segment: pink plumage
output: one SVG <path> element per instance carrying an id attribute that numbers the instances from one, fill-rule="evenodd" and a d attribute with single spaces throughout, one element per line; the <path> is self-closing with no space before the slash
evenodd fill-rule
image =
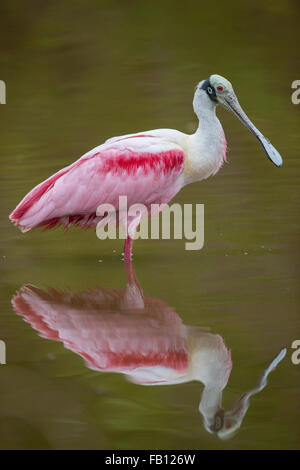
<path id="1" fill-rule="evenodd" d="M 88 367 L 97 370 L 123 373 L 132 381 L 145 385 L 153 385 L 181 383 L 197 379 L 208 385 L 223 389 L 228 380 L 232 366 L 230 351 L 226 347 L 222 338 L 198 327 L 184 325 L 176 311 L 161 299 L 144 295 L 135 275 L 133 264 L 129 262 L 125 264 L 126 278 L 126 289 L 96 288 L 75 293 L 70 290 L 64 292 L 51 288 L 43 290 L 31 285 L 24 285 L 12 299 L 13 309 L 44 338 L 63 342 L 64 346 L 84 358 Z"/>
<path id="2" fill-rule="evenodd" d="M 75 294 L 71 291 L 63 292 L 50 288 L 46 292 L 34 286 L 28 285 L 23 287 L 12 300 L 13 308 L 43 337 L 48 339 L 62 341 L 66 347 L 84 358 L 89 368 L 96 370 L 120 372 L 127 374 L 142 374 L 139 380 L 145 384 L 152 369 L 160 368 L 168 375 L 176 376 L 186 371 L 189 359 L 184 340 L 185 328 L 176 312 L 160 299 L 144 296 L 137 289 L 133 288 L 133 293 L 125 290 L 96 288 Z M 153 378 L 149 381 L 153 383 Z"/>
<path id="3" fill-rule="evenodd" d="M 176 145 L 171 145 L 159 137 L 142 135 L 117 139 L 104 144 L 87 153 L 74 163 L 58 172 L 29 192 L 12 213 L 9 218 L 24 231 L 43 226 L 50 228 L 60 224 L 67 226 L 74 224 L 93 228 L 101 218 L 95 215 L 99 204 L 110 203 L 118 210 L 119 196 L 126 196 L 128 206 L 138 202 L 148 206 L 153 203 L 168 202 L 176 191 L 176 179 L 183 169 L 185 157 L 183 151 Z"/>

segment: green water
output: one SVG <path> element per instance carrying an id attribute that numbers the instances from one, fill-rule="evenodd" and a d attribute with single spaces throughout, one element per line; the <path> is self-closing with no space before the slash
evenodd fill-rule
<path id="1" fill-rule="evenodd" d="M 293 365 L 291 343 L 300 337 L 299 304 L 299 106 L 291 103 L 291 82 L 300 78 L 299 32 L 300 8 L 297 0 L 212 3 L 196 1 L 96 1 L 52 2 L 30 1 L 25 4 L 3 0 L 0 9 L 3 22 L 0 33 L 0 78 L 7 84 L 7 104 L 0 107 L 1 253 L 0 339 L 6 342 L 7 364 L 0 367 L 0 448 L 193 449 L 232 449 L 299 448 L 300 410 L 299 406 L 300 366 Z M 8 221 L 8 214 L 33 186 L 111 136 L 163 127 L 193 132 L 196 124 L 191 105 L 195 83 L 217 72 L 231 80 L 242 106 L 257 126 L 281 152 L 285 163 L 280 170 L 270 163 L 253 137 L 236 118 L 222 110 L 218 111 L 228 142 L 228 162 L 215 177 L 186 187 L 175 198 L 174 203 L 205 203 L 205 245 L 201 251 L 185 251 L 184 240 L 142 240 L 135 242 L 134 266 L 139 283 L 145 295 L 162 301 L 172 309 L 177 320 L 192 328 L 203 327 L 220 336 L 231 351 L 233 368 L 223 394 L 222 406 L 228 410 L 242 393 L 253 388 L 262 372 L 283 347 L 287 347 L 287 355 L 269 377 L 266 388 L 253 397 L 239 430 L 230 440 L 224 441 L 206 431 L 198 408 L 203 386 L 198 382 L 152 387 L 130 383 L 124 374 L 89 370 L 82 358 L 58 341 L 43 338 L 12 309 L 11 299 L 24 284 L 81 292 L 91 288 L 119 289 L 125 286 L 124 264 L 121 260 L 122 241 L 99 241 L 94 232 L 77 229 L 21 233 Z"/>

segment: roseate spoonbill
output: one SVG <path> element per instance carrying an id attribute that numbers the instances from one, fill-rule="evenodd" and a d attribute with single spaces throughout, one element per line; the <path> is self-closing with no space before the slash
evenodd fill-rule
<path id="1" fill-rule="evenodd" d="M 168 203 L 182 187 L 190 183 L 207 178 L 219 170 L 226 158 L 226 141 L 222 127 L 215 113 L 217 104 L 221 105 L 238 117 L 259 141 L 270 160 L 277 166 L 281 166 L 282 159 L 278 152 L 252 123 L 242 109 L 229 81 L 218 75 L 211 75 L 209 79 L 201 81 L 196 88 L 193 103 L 194 110 L 199 120 L 198 130 L 192 135 L 169 129 L 159 129 L 111 138 L 101 145 L 88 152 L 72 164 L 62 169 L 30 191 L 11 214 L 10 219 L 24 232 L 37 227 L 51 228 L 58 225 L 68 226 L 72 224 L 87 227 L 95 227 L 101 219 L 97 214 L 97 209 L 102 203 L 111 204 L 118 212 L 120 196 L 127 196 L 127 207 L 140 203 L 150 209 L 151 204 L 161 204 Z M 138 213 L 134 218 L 127 217 L 126 225 L 131 227 L 131 235 L 127 232 L 124 251 L 124 260 L 131 259 L 133 238 L 142 214 Z"/>
<path id="2" fill-rule="evenodd" d="M 211 333 L 208 328 L 189 325 L 184 325 L 176 311 L 161 299 L 145 296 L 136 278 L 132 262 L 125 262 L 127 283 L 125 289 L 105 289 L 100 287 L 76 293 L 69 290 L 65 293 L 50 287 L 46 292 L 32 285 L 23 286 L 11 301 L 17 313 L 45 338 L 63 342 L 65 347 L 85 358 L 87 367 L 102 372 L 114 372 L 124 374 L 128 380 L 140 385 L 170 385 L 197 381 L 203 383 L 204 387 L 199 406 L 199 410 L 203 417 L 206 430 L 215 433 L 221 438 L 228 438 L 239 428 L 248 409 L 250 397 L 259 392 L 266 386 L 268 375 L 285 356 L 287 350 L 283 349 L 263 373 L 257 385 L 252 389 L 241 395 L 231 409 L 224 410 L 222 406 L 222 395 L 229 379 L 232 367 L 231 354 L 220 335 Z"/>

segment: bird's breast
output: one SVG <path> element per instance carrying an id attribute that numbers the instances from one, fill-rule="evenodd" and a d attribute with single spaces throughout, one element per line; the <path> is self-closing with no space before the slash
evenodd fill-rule
<path id="1" fill-rule="evenodd" d="M 186 152 L 186 161 L 182 176 L 184 179 L 184 185 L 207 178 L 217 173 L 226 159 L 226 151 L 227 145 L 223 129 L 220 125 L 208 132 L 202 133 L 198 131 L 194 135 L 190 136 L 187 142 Z"/>

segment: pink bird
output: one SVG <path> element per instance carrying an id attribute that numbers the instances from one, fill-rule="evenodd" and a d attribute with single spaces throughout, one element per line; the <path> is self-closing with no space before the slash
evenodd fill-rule
<path id="1" fill-rule="evenodd" d="M 260 142 L 266 154 L 275 165 L 281 166 L 283 160 L 277 151 L 252 123 L 241 108 L 230 82 L 219 75 L 211 75 L 209 79 L 201 81 L 196 88 L 193 103 L 194 110 L 199 120 L 198 130 L 191 136 L 173 129 L 160 129 L 112 138 L 85 154 L 72 164 L 62 169 L 30 191 L 10 215 L 10 220 L 24 232 L 39 227 L 51 228 L 60 225 L 68 226 L 73 224 L 85 227 L 95 227 L 105 217 L 97 214 L 97 208 L 103 204 L 111 204 L 118 213 L 120 196 L 127 196 L 127 208 L 138 203 L 145 205 L 149 216 L 152 204 L 166 204 L 187 184 L 204 179 L 216 174 L 226 159 L 226 141 L 222 127 L 216 115 L 216 105 L 220 104 L 235 114 L 256 137 Z M 125 213 L 126 227 L 130 224 L 131 232 L 127 231 L 124 250 L 124 260 L 131 260 L 134 234 L 140 222 L 142 214 L 138 213 L 135 217 L 131 217 Z"/>

